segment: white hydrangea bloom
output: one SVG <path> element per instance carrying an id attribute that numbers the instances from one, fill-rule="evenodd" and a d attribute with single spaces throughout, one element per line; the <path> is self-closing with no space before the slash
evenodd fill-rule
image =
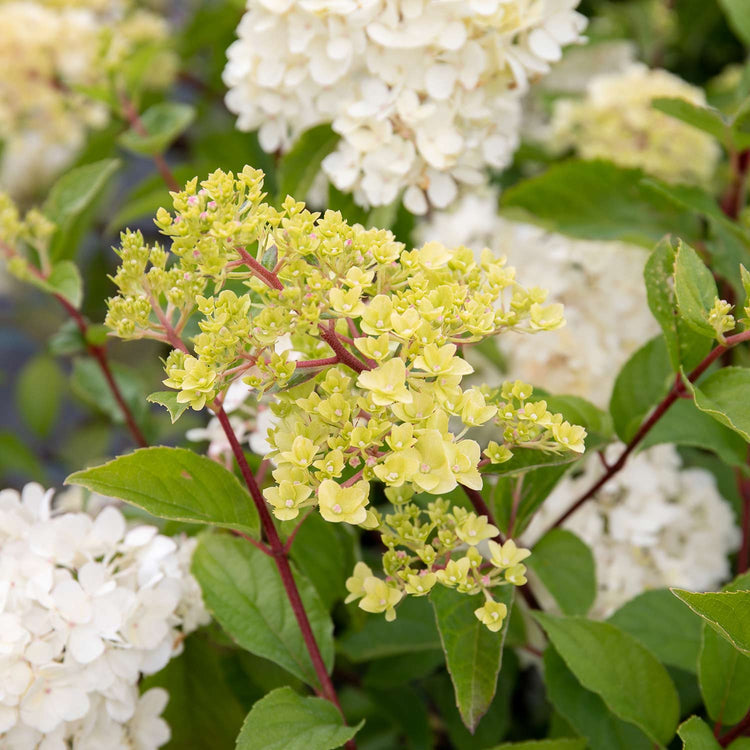
<path id="1" fill-rule="evenodd" d="M 21 494 L 13 490 L 0 490 L 0 747 L 22 750 L 69 748 L 76 750 L 154 750 L 169 741 L 169 728 L 160 716 L 169 697 L 159 688 L 139 696 L 138 681 L 141 675 L 155 673 L 181 651 L 184 636 L 209 620 L 198 585 L 189 571 L 196 540 L 167 538 L 151 525 L 128 526 L 120 510 L 109 504 L 95 516 L 81 512 L 60 512 L 52 509 L 52 492 L 30 483 Z"/>
<path id="2" fill-rule="evenodd" d="M 712 136 L 655 109 L 651 101 L 658 97 L 680 98 L 697 105 L 706 105 L 705 92 L 662 69 L 650 69 L 642 63 L 633 63 L 623 71 L 603 74 L 591 78 L 583 99 L 561 99 L 556 102 L 551 125 L 551 144 L 559 148 L 573 148 L 585 159 L 604 158 L 626 167 L 637 167 L 669 182 L 683 182 L 708 183 L 714 174 L 720 154 L 720 148 Z"/>
<path id="3" fill-rule="evenodd" d="M 519 141 L 521 97 L 529 81 L 547 73 L 561 57 L 561 46 L 580 41 L 585 19 L 574 10 L 580 0 L 247 0 L 247 10 L 238 27 L 238 39 L 230 46 L 223 80 L 230 89 L 225 99 L 229 109 L 238 115 L 238 128 L 259 131 L 260 144 L 267 151 L 286 150 L 303 130 L 327 122 L 342 136 L 338 146 L 323 162 L 323 169 L 337 189 L 353 193 L 356 201 L 365 206 L 390 204 L 405 187 L 404 202 L 410 211 L 423 215 L 430 205 L 443 209 L 455 199 L 459 184 L 482 184 L 486 166 L 501 168 L 508 164 Z"/>
<path id="4" fill-rule="evenodd" d="M 109 114 L 104 104 L 84 95 L 79 88 L 106 84 L 109 71 L 141 45 L 168 39 L 168 26 L 164 20 L 151 12 L 132 9 L 133 3 L 123 0 L 0 0 L 0 26 L 2 33 L 0 50 L 0 130 L 3 149 L 0 159 L 0 187 L 18 199 L 27 199 L 38 189 L 48 184 L 71 163 L 84 143 L 89 129 L 101 127 L 107 123 Z M 173 57 L 165 53 L 150 67 L 145 84 L 160 87 L 169 82 L 174 74 Z"/>
<path id="5" fill-rule="evenodd" d="M 501 350 L 507 355 L 509 369 L 504 377 L 521 379 L 554 392 L 579 395 L 606 409 L 616 373 L 635 350 L 660 331 L 648 308 L 642 273 L 648 253 L 643 248 L 622 243 L 577 240 L 530 225 L 510 221 L 497 216 L 497 195 L 488 192 L 484 195 L 468 195 L 451 212 L 436 212 L 419 229 L 420 241 L 438 239 L 449 246 L 466 245 L 478 252 L 485 246 L 507 257 L 519 276 L 534 278 L 540 287 L 549 290 L 549 300 L 564 303 L 566 324 L 562 329 L 532 336 L 509 334 L 498 339 Z M 475 354 L 471 360 L 478 369 L 484 364 Z M 472 357 L 471 348 L 466 355 Z"/>
<path id="6" fill-rule="evenodd" d="M 682 468 L 680 456 L 672 445 L 659 445 L 634 455 L 619 473 L 564 523 L 564 527 L 575 533 L 592 548 L 599 589 L 592 615 L 603 619 L 630 599 L 648 589 L 673 586 L 700 591 L 716 589 L 732 575 L 727 557 L 739 546 L 740 536 L 730 506 L 719 494 L 713 475 L 700 468 Z M 564 478 L 547 499 L 522 537 L 525 543 L 531 544 L 602 475 L 604 470 L 597 455 L 592 455 L 585 461 L 580 475 Z M 613 461 L 622 450 L 623 445 L 612 445 L 606 456 Z"/>

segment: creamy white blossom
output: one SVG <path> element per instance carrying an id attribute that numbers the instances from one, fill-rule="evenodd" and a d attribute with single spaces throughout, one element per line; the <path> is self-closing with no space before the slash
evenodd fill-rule
<path id="1" fill-rule="evenodd" d="M 547 73 L 561 57 L 563 46 L 580 41 L 585 19 L 574 10 L 580 0 L 247 0 L 247 10 L 238 27 L 238 39 L 230 46 L 223 80 L 230 89 L 225 99 L 229 109 L 238 115 L 237 126 L 243 130 L 259 129 L 260 144 L 266 151 L 287 150 L 301 132 L 319 123 L 329 123 L 342 137 L 336 149 L 323 160 L 323 169 L 337 189 L 353 193 L 356 201 L 365 206 L 390 204 L 405 188 L 404 205 L 415 214 L 425 213 L 430 205 L 441 208 L 455 200 L 459 186 L 483 184 L 485 167 L 506 167 L 519 141 L 521 97 L 531 81 Z"/>
<path id="2" fill-rule="evenodd" d="M 591 615 L 603 618 L 644 590 L 673 586 L 700 591 L 716 589 L 732 575 L 727 556 L 739 546 L 740 536 L 730 506 L 719 493 L 713 475 L 704 469 L 683 467 L 676 449 L 669 444 L 649 448 L 631 457 L 624 469 L 617 474 L 589 501 L 582 505 L 562 526 L 575 533 L 592 548 L 599 592 Z M 530 545 L 601 476 L 604 470 L 597 455 L 591 455 L 584 463 L 583 471 L 576 476 L 564 478 L 545 501 L 522 538 Z M 623 445 L 612 445 L 607 452 L 608 460 L 614 460 L 622 450 Z"/>
<path id="3" fill-rule="evenodd" d="M 160 717 L 169 696 L 159 688 L 139 696 L 138 681 L 141 675 L 156 673 L 181 651 L 184 636 L 209 620 L 198 585 L 188 570 L 196 540 L 168 538 L 149 525 L 129 526 L 118 508 L 106 504 L 95 516 L 82 512 L 60 512 L 52 508 L 52 492 L 30 483 L 19 493 L 13 490 L 0 491 L 0 747 L 44 750 L 69 747 L 75 750 L 154 750 L 169 741 L 169 728 Z"/>
<path id="4" fill-rule="evenodd" d="M 592 78 L 582 99 L 560 99 L 556 101 L 551 126 L 551 144 L 558 148 L 574 148 L 579 155 L 587 159 L 604 158 L 626 167 L 636 167 L 670 182 L 708 183 L 714 174 L 720 155 L 720 148 L 712 136 L 654 108 L 651 101 L 660 97 L 683 99 L 697 105 L 706 105 L 706 99 L 703 90 L 684 81 L 668 71 L 649 68 L 641 63 L 633 63 L 622 71 L 602 74 Z"/>
<path id="5" fill-rule="evenodd" d="M 128 0 L 7 0 L 0 3 L 0 71 L 0 140 L 4 143 L 0 161 L 0 187 L 18 199 L 28 199 L 38 189 L 47 185 L 70 164 L 85 142 L 89 129 L 102 127 L 110 120 L 107 105 L 83 93 L 85 87 L 105 86 L 110 72 L 140 46 L 164 42 L 168 36 L 168 27 L 164 19 L 146 10 L 139 10 Z M 170 81 L 175 70 L 172 56 L 165 52 L 145 72 L 144 85 L 161 87 Z"/>
<path id="6" fill-rule="evenodd" d="M 635 350 L 659 331 L 648 307 L 642 271 L 648 254 L 643 248 L 622 243 L 577 240 L 530 225 L 510 221 L 497 215 L 497 195 L 489 192 L 483 195 L 468 195 L 450 212 L 435 212 L 419 230 L 421 240 L 438 239 L 451 246 L 464 245 L 478 252 L 485 246 L 506 256 L 519 275 L 535 279 L 539 286 L 549 290 L 549 300 L 564 303 L 566 326 L 556 331 L 532 336 L 509 334 L 497 340 L 507 358 L 508 370 L 504 376 L 541 386 L 555 393 L 566 393 L 580 396 L 606 408 L 616 373 Z M 467 354 L 478 369 L 484 362 L 468 348 Z"/>

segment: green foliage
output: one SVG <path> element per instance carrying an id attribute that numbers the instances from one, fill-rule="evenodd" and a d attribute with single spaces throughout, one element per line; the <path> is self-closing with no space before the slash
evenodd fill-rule
<path id="1" fill-rule="evenodd" d="M 697 716 L 694 716 L 683 722 L 678 729 L 678 733 L 680 737 L 684 742 L 683 746 L 684 750 L 717 750 L 721 747 L 716 740 L 710 727 Z"/>
<path id="2" fill-rule="evenodd" d="M 300 136 L 295 143 L 293 148 L 288 151 L 280 161 L 278 176 L 279 182 L 278 203 L 282 202 L 288 194 L 304 200 L 320 168 L 321 161 L 337 146 L 340 136 L 331 129 L 330 125 L 324 124 L 309 129 Z"/>
<path id="3" fill-rule="evenodd" d="M 704 623 L 702 629 L 702 638 L 698 664 L 699 685 L 706 710 L 709 716 L 715 721 L 721 720 L 725 725 L 731 725 L 740 721 L 750 708 L 750 657 L 741 653 L 714 630 L 708 623 Z"/>
<path id="4" fill-rule="evenodd" d="M 586 742 L 584 739 L 576 738 L 563 738 L 555 739 L 523 742 L 517 743 L 504 743 L 489 750 L 585 750 Z"/>
<path id="5" fill-rule="evenodd" d="M 572 532 L 562 529 L 552 529 L 535 544 L 527 563 L 529 568 L 535 573 L 555 600 L 564 614 L 571 615 L 585 615 L 592 605 L 596 596 L 596 578 L 594 558 L 589 547 Z"/>
<path id="6" fill-rule="evenodd" d="M 27 362 L 21 371 L 16 382 L 16 402 L 25 422 L 34 433 L 42 437 L 48 435 L 58 419 L 66 386 L 65 377 L 55 360 L 46 355 L 38 355 Z"/>
<path id="7" fill-rule="evenodd" d="M 430 595 L 446 660 L 446 664 L 454 686 L 457 706 L 466 726 L 472 733 L 492 702 L 502 661 L 503 643 L 509 620 L 508 616 L 500 632 L 490 632 L 475 616 L 474 611 L 484 605 L 484 595 L 466 596 L 448 588 L 436 587 Z M 496 595 L 496 599 L 504 604 L 510 610 L 513 599 L 513 588 L 507 585 Z"/>
<path id="8" fill-rule="evenodd" d="M 711 273 L 693 249 L 683 243 L 678 242 L 674 270 L 674 290 L 679 313 L 684 321 L 696 332 L 710 338 L 715 337 L 715 329 L 708 323 L 708 315 L 718 294 L 716 283 Z"/>
<path id="9" fill-rule="evenodd" d="M 750 369 L 739 367 L 725 367 L 709 376 L 698 385 L 691 384 L 685 379 L 686 384 L 692 393 L 697 408 L 709 415 L 714 419 L 742 436 L 744 440 L 750 442 Z"/>
<path id="10" fill-rule="evenodd" d="M 237 750 L 334 750 L 353 737 L 361 727 L 362 723 L 353 728 L 345 726 L 341 715 L 329 701 L 319 698 L 298 696 L 291 688 L 283 687 L 269 693 L 255 704 L 245 720 L 236 745 Z"/>
<path id="11" fill-rule="evenodd" d="M 747 5 L 741 0 L 718 0 L 724 11 L 733 30 L 746 46 L 750 46 L 750 15 L 748 12 Z"/>
<path id="12" fill-rule="evenodd" d="M 32 274 L 25 278 L 28 282 L 40 289 L 49 293 L 59 295 L 69 302 L 74 308 L 80 308 L 83 297 L 83 282 L 77 266 L 71 260 L 62 260 L 55 263 L 49 275 L 43 279 Z"/>
<path id="13" fill-rule="evenodd" d="M 149 156 L 162 153 L 188 128 L 195 118 L 195 109 L 188 104 L 173 102 L 162 102 L 147 109 L 140 117 L 140 122 L 145 133 L 140 132 L 132 127 L 121 135 L 118 140 L 121 146 L 134 153 L 144 156 Z"/>
<path id="14" fill-rule="evenodd" d="M 177 394 L 173 391 L 154 392 L 148 396 L 147 400 L 152 403 L 156 403 L 165 407 L 169 413 L 172 424 L 176 422 L 189 406 L 187 403 L 177 403 Z"/>
<path id="15" fill-rule="evenodd" d="M 78 484 L 105 495 L 119 498 L 135 505 L 156 516 L 173 520 L 213 525 L 232 529 L 255 536 L 259 533 L 258 513 L 250 497 L 233 474 L 214 461 L 182 448 L 154 447 L 141 449 L 113 460 L 105 464 L 72 474 L 66 481 L 72 484 Z"/>
<path id="16" fill-rule="evenodd" d="M 271 660 L 295 676 L 313 686 L 319 684 L 296 618 L 285 592 L 279 573 L 272 558 L 241 539 L 224 534 L 205 534 L 201 538 L 193 559 L 193 573 L 201 585 L 206 605 L 228 634 L 242 647 L 254 654 Z M 333 625 L 323 604 L 309 581 L 297 574 L 295 579 L 317 643 L 329 672 L 333 663 Z"/>
<path id="17" fill-rule="evenodd" d="M 555 617 L 537 612 L 533 616 L 542 626 L 569 668 L 584 687 L 599 695 L 613 713 L 624 720 L 634 723 L 656 743 L 665 744 L 670 741 L 676 729 L 679 713 L 679 704 L 675 687 L 666 671 L 649 650 L 631 636 L 609 623 L 591 621 L 578 617 Z"/>

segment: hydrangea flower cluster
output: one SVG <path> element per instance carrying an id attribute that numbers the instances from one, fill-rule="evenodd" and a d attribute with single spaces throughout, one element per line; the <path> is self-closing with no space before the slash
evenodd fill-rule
<path id="1" fill-rule="evenodd" d="M 230 385 L 240 380 L 259 398 L 273 393 L 276 421 L 268 436 L 275 483 L 263 493 L 278 519 L 289 520 L 315 506 L 326 520 L 377 529 L 384 520 L 369 505 L 370 480 L 378 480 L 393 490 L 443 495 L 460 485 L 477 491 L 482 485 L 480 466 L 508 461 L 516 449 L 583 452 L 585 430 L 548 411 L 544 401 L 531 402 L 532 387 L 517 381 L 495 389 L 485 387 L 462 388 L 462 379 L 474 369 L 460 354 L 464 347 L 508 330 L 553 331 L 564 323 L 560 304 L 545 305 L 546 291 L 521 286 L 504 260 L 485 251 L 478 262 L 465 246 L 452 250 L 435 241 L 410 251 L 387 231 L 348 225 L 337 212 L 312 213 L 288 196 L 280 211 L 263 202 L 263 173 L 247 167 L 238 175 L 216 171 L 200 184 L 194 178 L 181 193 L 173 193 L 174 215 L 161 208 L 156 224 L 171 241 L 171 255 L 159 245 L 147 246 L 139 232 L 125 232 L 118 253 L 123 261 L 113 279 L 121 294 L 109 300 L 108 325 L 122 338 L 152 337 L 174 346 L 165 362 L 167 387 L 177 390 L 176 403 L 218 411 Z M 464 436 L 470 428 L 495 423 L 500 442 L 491 442 L 483 453 L 477 442 Z M 195 312 L 200 332 L 192 340 L 192 353 L 179 336 Z M 288 336 L 294 351 L 277 344 Z"/>
<path id="2" fill-rule="evenodd" d="M 469 246 L 478 254 L 485 246 L 507 255 L 520 274 L 539 281 L 554 297 L 565 305 L 566 327 L 554 335 L 513 337 L 512 343 L 499 339 L 500 348 L 507 358 L 508 376 L 522 379 L 554 392 L 581 396 L 603 408 L 607 406 L 615 375 L 635 350 L 660 331 L 649 310 L 642 273 L 648 255 L 643 248 L 622 243 L 577 240 L 530 225 L 510 221 L 497 216 L 497 196 L 489 192 L 483 195 L 468 195 L 450 212 L 436 212 L 419 229 L 420 238 L 426 240 L 443 237 L 445 242 Z M 469 357 L 480 373 L 489 366 L 487 361 L 469 353 Z"/>
<path id="3" fill-rule="evenodd" d="M 160 716 L 169 696 L 161 689 L 151 689 L 139 697 L 138 682 L 140 675 L 156 673 L 178 652 L 186 635 L 208 621 L 196 580 L 188 573 L 195 540 L 176 540 L 160 535 L 154 526 L 141 525 L 129 528 L 119 509 L 107 505 L 94 517 L 84 512 L 56 512 L 52 507 L 52 492 L 30 483 L 21 494 L 13 490 L 0 491 L 0 746 L 15 749 L 120 750 L 124 747 L 151 750 L 168 742 L 170 731 Z"/>
<path id="4" fill-rule="evenodd" d="M 634 63 L 622 71 L 592 77 L 583 99 L 560 99 L 556 101 L 551 126 L 551 144 L 561 149 L 572 148 L 584 159 L 604 158 L 626 167 L 637 167 L 668 182 L 689 182 L 705 184 L 711 181 L 720 155 L 720 149 L 713 137 L 654 108 L 651 100 L 662 97 L 683 99 L 697 105 L 706 105 L 704 90 L 687 83 L 673 74 L 660 69 L 650 69 L 641 63 Z"/>
<path id="5" fill-rule="evenodd" d="M 115 0 L 6 0 L 0 3 L 0 26 L 3 30 L 3 42 L 0 46 L 0 130 L 4 142 L 0 164 L 0 186 L 18 198 L 28 198 L 34 190 L 50 181 L 69 164 L 83 145 L 88 129 L 102 127 L 109 119 L 108 105 L 87 95 L 87 91 L 107 86 L 111 72 L 127 58 L 146 48 L 164 45 L 169 35 L 165 20 L 150 11 L 136 9 L 133 3 Z M 146 72 L 144 84 L 150 87 L 160 87 L 169 83 L 175 71 L 172 55 L 163 51 Z"/>
<path id="6" fill-rule="evenodd" d="M 605 618 L 630 599 L 648 589 L 672 586 L 700 591 L 715 590 L 732 575 L 727 556 L 739 546 L 740 536 L 731 508 L 719 493 L 714 478 L 707 470 L 684 467 L 674 445 L 660 445 L 641 451 L 588 502 L 579 509 L 565 522 L 564 527 L 575 533 L 592 548 L 597 570 L 598 594 L 591 616 Z M 545 501 L 523 538 L 529 545 L 586 490 L 602 475 L 604 470 L 596 455 L 584 461 L 582 473 L 564 479 Z M 606 455 L 613 460 L 622 451 L 622 445 L 612 445 Z"/>
<path id="7" fill-rule="evenodd" d="M 546 73 L 561 57 L 561 46 L 580 41 L 586 19 L 574 10 L 579 0 L 275 0 L 248 0 L 246 13 L 238 27 L 238 40 L 229 47 L 224 79 L 229 89 L 226 106 L 238 115 L 238 127 L 243 130 L 259 129 L 260 145 L 267 151 L 286 150 L 303 130 L 327 122 L 342 136 L 337 149 L 323 160 L 323 171 L 338 189 L 353 193 L 356 201 L 365 206 L 391 204 L 405 188 L 404 203 L 411 212 L 423 215 L 431 205 L 442 209 L 455 198 L 459 185 L 483 184 L 485 167 L 506 167 L 519 141 L 521 95 L 530 81 Z"/>

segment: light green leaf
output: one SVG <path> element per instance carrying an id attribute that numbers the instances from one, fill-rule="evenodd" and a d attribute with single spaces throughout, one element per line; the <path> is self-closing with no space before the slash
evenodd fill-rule
<path id="1" fill-rule="evenodd" d="M 715 330 L 708 322 L 708 314 L 714 303 L 718 293 L 716 283 L 710 271 L 692 248 L 679 241 L 675 259 L 674 284 L 675 294 L 679 313 L 686 322 L 694 331 L 710 338 L 715 338 L 716 334 Z"/>
<path id="2" fill-rule="evenodd" d="M 702 621 L 681 604 L 668 589 L 654 589 L 643 593 L 627 602 L 609 618 L 609 622 L 636 638 L 666 665 L 674 666 L 692 673 L 696 672 L 701 639 Z"/>
<path id="3" fill-rule="evenodd" d="M 738 37 L 746 46 L 750 47 L 750 16 L 746 0 L 719 0 L 719 3 L 723 9 L 729 24 Z"/>
<path id="4" fill-rule="evenodd" d="M 246 719 L 236 743 L 236 750 L 333 750 L 340 747 L 353 737 L 365 722 L 353 727 L 345 726 L 342 716 L 331 702 L 321 698 L 300 696 L 288 687 L 282 687 L 271 692 L 255 703 Z"/>
<path id="5" fill-rule="evenodd" d="M 83 298 L 83 282 L 78 268 L 72 261 L 62 260 L 55 263 L 51 272 L 47 278 L 43 279 L 31 274 L 24 277 L 27 282 L 48 293 L 63 296 L 74 308 L 79 308 Z"/>
<path id="6" fill-rule="evenodd" d="M 314 686 L 318 686 L 317 677 L 296 618 L 285 592 L 278 570 L 272 558 L 244 540 L 225 534 L 209 534 L 203 534 L 194 554 L 192 570 L 201 587 L 206 605 L 225 630 L 240 646 L 257 655 L 273 661 L 295 676 Z M 333 665 L 333 623 L 312 585 L 301 575 L 294 576 L 317 643 L 328 671 Z"/>
<path id="7" fill-rule="evenodd" d="M 189 403 L 178 403 L 177 400 L 178 393 L 175 391 L 154 392 L 147 397 L 147 401 L 164 406 L 169 412 L 172 424 L 176 422 L 189 406 Z"/>
<path id="8" fill-rule="evenodd" d="M 170 102 L 162 102 L 147 109 L 140 117 L 141 122 L 146 131 L 146 135 L 139 134 L 132 128 L 122 134 L 118 140 L 119 144 L 126 149 L 134 153 L 147 156 L 163 153 L 189 126 L 195 118 L 195 109 L 190 105 L 184 103 Z"/>
<path id="9" fill-rule="evenodd" d="M 555 617 L 535 611 L 533 615 L 546 631 L 554 647 L 583 686 L 599 695 L 614 714 L 637 725 L 654 741 L 662 745 L 667 744 L 675 733 L 679 716 L 679 699 L 673 683 L 665 669 L 647 648 L 633 637 L 609 623 L 592 621 L 577 617 Z"/>
<path id="10" fill-rule="evenodd" d="M 597 590 L 594 558 L 589 547 L 572 532 L 562 529 L 552 529 L 535 544 L 527 561 L 528 566 L 534 572 L 565 614 L 574 615 L 585 615 L 593 604 Z"/>
<path id="11" fill-rule="evenodd" d="M 712 135 L 722 144 L 726 142 L 728 134 L 728 125 L 720 111 L 711 107 L 698 105 L 681 98 L 674 98 L 660 97 L 652 100 L 652 107 Z"/>
<path id="12" fill-rule="evenodd" d="M 711 729 L 703 720 L 696 716 L 692 716 L 687 720 L 682 723 L 678 729 L 678 733 L 683 741 L 683 746 L 684 750 L 720 750 L 721 747 L 715 738 Z"/>
<path id="13" fill-rule="evenodd" d="M 504 192 L 501 198 L 502 213 L 510 217 L 532 221 L 555 231 L 586 239 L 624 240 L 650 247 L 670 231 L 690 237 L 697 226 L 697 220 L 674 206 L 673 202 L 645 188 L 641 183 L 644 174 L 640 170 L 622 168 L 605 161 L 571 161 L 553 165 L 540 175 L 522 181 Z"/>
<path id="14" fill-rule="evenodd" d="M 186 449 L 161 446 L 140 449 L 99 466 L 75 473 L 67 478 L 66 483 L 81 485 L 106 496 L 116 497 L 142 508 L 155 516 L 172 520 L 208 524 L 234 529 L 255 536 L 259 534 L 259 517 L 253 501 L 234 475 L 215 461 Z"/>
<path id="15" fill-rule="evenodd" d="M 647 262 L 644 271 L 649 307 L 663 331 L 670 360 L 675 371 L 682 365 L 689 371 L 698 364 L 708 352 L 711 346 L 711 340 L 695 332 L 678 313 L 675 289 L 675 264 L 678 250 L 682 244 L 679 240 L 673 242 L 669 237 L 657 244 Z"/>
<path id="16" fill-rule="evenodd" d="M 156 674 L 145 678 L 141 686 L 142 691 L 155 687 L 162 687 L 169 692 L 169 701 L 163 715 L 170 726 L 172 737 L 162 750 L 193 750 L 200 748 L 231 749 L 245 717 L 245 710 L 233 692 L 222 669 L 219 650 L 211 645 L 202 633 L 195 633 L 185 640 L 182 654 L 168 663 L 166 667 Z"/>
<path id="17" fill-rule="evenodd" d="M 52 187 L 42 209 L 45 215 L 58 226 L 53 238 L 50 256 L 55 260 L 63 255 L 72 256 L 75 248 L 71 246 L 75 237 L 75 223 L 93 203 L 102 192 L 107 183 L 121 165 L 118 159 L 106 159 L 75 168 L 65 173 Z"/>
<path id="18" fill-rule="evenodd" d="M 702 640 L 698 666 L 699 685 L 707 713 L 715 721 L 721 720 L 723 724 L 730 726 L 740 721 L 750 708 L 750 657 L 741 653 L 711 627 L 708 623 L 704 621 L 702 631 Z"/>
<path id="19" fill-rule="evenodd" d="M 322 124 L 309 129 L 300 135 L 291 150 L 286 153 L 280 161 L 278 174 L 279 186 L 278 200 L 281 204 L 288 194 L 298 200 L 305 200 L 315 178 L 319 172 L 322 160 L 334 150 L 340 138 L 339 134 L 335 133 L 328 124 Z"/>
<path id="20" fill-rule="evenodd" d="M 544 672 L 548 698 L 554 707 L 576 732 L 586 739 L 589 750 L 652 750 L 653 744 L 637 727 L 614 716 L 602 699 L 597 694 L 586 689 L 579 683 L 555 649 L 550 646 L 544 651 Z"/>
<path id="21" fill-rule="evenodd" d="M 581 738 L 559 738 L 555 739 L 536 740 L 516 743 L 504 743 L 488 750 L 585 750 L 587 744 L 585 739 Z"/>
<path id="22" fill-rule="evenodd" d="M 706 593 L 696 593 L 674 588 L 672 592 L 695 612 L 706 620 L 715 631 L 730 642 L 733 646 L 746 655 L 750 655 L 750 591 L 729 591 Z"/>
<path id="23" fill-rule="evenodd" d="M 457 706 L 465 725 L 472 733 L 492 702 L 496 689 L 498 675 L 501 667 L 503 644 L 509 621 L 507 617 L 501 630 L 494 634 L 476 618 L 474 611 L 485 603 L 484 595 L 469 596 L 438 585 L 430 593 L 447 665 L 454 687 Z M 497 600 L 505 604 L 509 614 L 513 601 L 513 590 L 510 585 L 499 590 Z"/>
<path id="24" fill-rule="evenodd" d="M 47 436 L 58 418 L 65 386 L 65 376 L 53 358 L 46 355 L 38 355 L 27 362 L 19 374 L 16 383 L 16 404 L 28 427 L 36 434 L 42 437 Z"/>
<path id="25" fill-rule="evenodd" d="M 745 441 L 750 442 L 750 369 L 728 366 L 716 371 L 698 385 L 691 384 L 686 378 L 682 378 L 693 395 L 697 408 L 706 413 L 722 424 L 730 428 L 743 437 Z"/>

